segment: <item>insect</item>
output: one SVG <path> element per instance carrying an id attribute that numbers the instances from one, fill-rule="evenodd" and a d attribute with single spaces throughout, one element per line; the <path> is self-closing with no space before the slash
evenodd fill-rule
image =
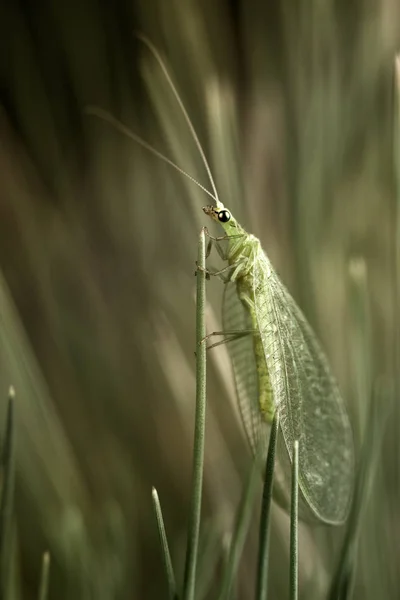
<path id="1" fill-rule="evenodd" d="M 244 230 L 229 211 L 218 201 L 216 205 L 202 208 L 206 214 L 221 225 L 226 235 L 212 240 L 222 258 L 228 263 L 226 268 L 216 272 L 225 282 L 223 309 L 223 334 L 229 344 L 242 420 L 250 443 L 255 452 L 267 443 L 268 433 L 275 411 L 279 411 L 279 420 L 283 441 L 279 449 L 280 469 L 277 470 L 278 484 L 282 498 L 289 486 L 290 464 L 285 458 L 291 460 L 294 440 L 299 440 L 299 486 L 310 514 L 302 508 L 302 516 L 332 524 L 340 524 L 346 519 L 353 488 L 354 472 L 353 443 L 350 423 L 337 385 L 330 371 L 328 362 L 311 328 L 297 305 L 277 275 L 258 239 Z M 222 247 L 223 242 L 227 242 L 227 249 Z"/>
<path id="2" fill-rule="evenodd" d="M 255 453 L 267 446 L 270 427 L 275 411 L 279 411 L 280 435 L 278 446 L 278 468 L 275 475 L 278 498 L 286 505 L 285 495 L 290 488 L 290 465 L 294 440 L 299 440 L 299 484 L 304 506 L 300 516 L 334 525 L 344 522 L 347 516 L 354 483 L 354 458 L 351 426 L 337 385 L 332 375 L 326 358 L 310 326 L 299 308 L 277 275 L 258 239 L 245 231 L 219 199 L 217 191 L 207 159 L 184 105 L 158 52 L 146 38 L 141 37 L 161 67 L 184 115 L 206 170 L 212 190 L 208 190 L 170 160 L 129 130 L 116 119 L 101 109 L 89 108 L 88 112 L 108 121 L 123 133 L 191 179 L 214 200 L 214 204 L 202 208 L 206 215 L 223 227 L 224 235 L 219 238 L 210 238 L 209 251 L 213 245 L 227 265 L 219 271 L 209 274 L 221 277 L 225 283 L 223 307 L 223 331 L 210 335 L 223 335 L 228 345 L 232 362 L 242 420 L 249 441 Z"/>

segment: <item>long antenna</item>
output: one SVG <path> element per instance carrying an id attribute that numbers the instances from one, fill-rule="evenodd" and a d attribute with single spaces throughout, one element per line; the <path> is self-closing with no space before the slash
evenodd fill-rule
<path id="1" fill-rule="evenodd" d="M 171 160 L 153 147 L 139 136 L 132 132 L 129 128 L 107 111 L 99 107 L 93 106 L 87 106 L 84 110 L 85 113 L 99 118 L 109 123 L 119 131 L 136 142 L 157 157 L 171 166 L 194 183 L 208 195 L 218 204 L 218 197 L 213 194 L 193 177 L 177 165 Z"/>
<path id="2" fill-rule="evenodd" d="M 146 36 L 140 33 L 136 33 L 136 37 L 145 44 L 153 55 L 162 70 L 167 81 L 175 97 L 187 123 L 201 157 L 209 179 L 217 204 L 221 204 L 219 198 L 215 183 L 212 175 L 210 167 L 194 127 L 175 85 L 159 53 L 155 47 Z"/>

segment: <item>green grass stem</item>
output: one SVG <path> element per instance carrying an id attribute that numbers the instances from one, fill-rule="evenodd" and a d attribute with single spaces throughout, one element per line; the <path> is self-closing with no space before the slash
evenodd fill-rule
<path id="1" fill-rule="evenodd" d="M 268 591 L 269 544 L 270 530 L 270 514 L 273 486 L 273 482 L 276 450 L 279 427 L 279 414 L 277 410 L 272 424 L 265 470 L 263 494 L 260 521 L 257 578 L 256 596 L 257 600 L 266 600 Z"/>
<path id="2" fill-rule="evenodd" d="M 361 453 L 354 494 L 345 537 L 340 554 L 340 560 L 328 594 L 329 600 L 349 600 L 352 596 L 353 583 L 356 566 L 359 535 L 368 503 L 376 470 L 381 454 L 383 436 L 388 415 L 388 396 L 380 386 L 375 385 L 370 404 L 366 430 Z"/>
<path id="3" fill-rule="evenodd" d="M 12 548 L 11 537 L 11 529 L 13 513 L 14 480 L 15 470 L 14 429 L 14 404 L 15 392 L 13 387 L 10 387 L 8 397 L 8 403 L 4 438 L 2 450 L 1 465 L 3 473 L 3 480 L 0 505 L 0 600 L 7 598 L 7 593 L 11 563 L 10 549 Z"/>
<path id="4" fill-rule="evenodd" d="M 204 452 L 206 401 L 206 346 L 204 339 L 206 335 L 205 320 L 206 288 L 205 257 L 206 249 L 204 228 L 199 235 L 197 266 L 196 323 L 196 405 L 193 460 L 193 473 L 191 507 L 189 521 L 183 591 L 183 600 L 194 600 L 200 524 L 202 493 Z"/>
<path id="5" fill-rule="evenodd" d="M 398 315 L 400 304 L 400 53 L 395 56 L 394 96 L 395 94 L 394 103 L 394 145 L 393 152 L 394 160 L 395 194 L 396 198 L 395 215 L 395 243 L 394 304 L 394 329 L 395 333 L 394 348 L 394 373 L 395 397 L 400 399 L 400 376 L 398 370 L 400 363 L 400 327 Z M 400 445 L 398 441 L 397 448 L 397 455 L 400 456 Z M 399 419 L 399 411 L 398 409 L 395 418 Z M 400 477 L 398 480 L 398 487 L 400 484 Z"/>
<path id="6" fill-rule="evenodd" d="M 348 298 L 351 324 L 349 339 L 349 357 L 352 366 L 351 370 L 355 388 L 354 399 L 358 417 L 357 422 L 353 424 L 353 433 L 358 446 L 363 437 L 368 415 L 368 403 L 364 400 L 371 397 L 373 365 L 371 351 L 372 347 L 370 298 L 368 288 L 368 271 L 365 259 L 361 256 L 354 256 L 349 260 L 348 267 L 349 278 L 348 283 Z"/>
<path id="7" fill-rule="evenodd" d="M 41 574 L 40 584 L 39 589 L 38 600 L 47 600 L 48 596 L 49 581 L 50 563 L 50 552 L 45 552 L 42 559 Z"/>
<path id="8" fill-rule="evenodd" d="M 394 103 L 395 107 L 394 122 L 394 170 L 396 194 L 396 267 L 397 281 L 399 284 L 400 264 L 400 53 L 395 58 L 395 75 L 394 79 L 395 87 L 394 91 L 395 95 Z M 400 300 L 400 289 L 398 285 L 397 290 L 398 296 L 398 300 Z"/>
<path id="9" fill-rule="evenodd" d="M 225 571 L 223 575 L 221 590 L 219 597 L 220 600 L 226 600 L 231 597 L 232 588 L 237 572 L 245 541 L 251 522 L 252 517 L 254 513 L 254 502 L 256 493 L 258 489 L 260 474 L 260 465 L 258 460 L 254 458 L 247 480 L 240 503 L 238 513 L 230 546 Z"/>
<path id="10" fill-rule="evenodd" d="M 152 492 L 153 507 L 155 512 L 160 542 L 162 553 L 162 557 L 166 575 L 168 587 L 168 595 L 171 600 L 175 600 L 177 597 L 177 593 L 176 582 L 171 559 L 162 512 L 157 490 L 153 487 Z"/>
<path id="11" fill-rule="evenodd" d="M 299 456 L 299 441 L 295 439 L 293 447 L 292 474 L 291 504 L 290 525 L 290 595 L 289 593 L 290 600 L 298 600 L 298 496 Z"/>

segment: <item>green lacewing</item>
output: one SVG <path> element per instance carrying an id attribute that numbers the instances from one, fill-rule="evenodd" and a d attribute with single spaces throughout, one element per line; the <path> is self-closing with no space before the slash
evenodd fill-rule
<path id="1" fill-rule="evenodd" d="M 310 326 L 297 305 L 277 275 L 258 239 L 244 230 L 229 211 L 217 200 L 216 205 L 204 207 L 204 212 L 223 227 L 228 249 L 218 248 L 222 257 L 228 264 L 224 277 L 225 285 L 222 320 L 234 371 L 241 416 L 250 443 L 254 451 L 266 451 L 269 430 L 275 411 L 279 411 L 279 422 L 284 444 L 279 445 L 277 477 L 282 497 L 290 490 L 290 463 L 294 441 L 299 440 L 299 485 L 303 498 L 311 512 L 301 511 L 302 518 L 313 517 L 326 523 L 339 524 L 346 519 L 353 489 L 354 471 L 353 439 L 349 419 L 337 385 L 332 375 L 326 358 Z M 241 336 L 240 331 L 253 333 Z"/>
<path id="2" fill-rule="evenodd" d="M 344 522 L 348 513 L 354 482 L 354 453 L 351 427 L 344 403 L 325 356 L 307 320 L 277 275 L 258 239 L 244 230 L 231 213 L 220 201 L 208 162 L 190 118 L 163 61 L 154 46 L 144 36 L 139 36 L 158 62 L 175 96 L 198 149 L 210 182 L 212 193 L 169 159 L 144 141 L 106 111 L 91 106 L 85 111 L 106 120 L 123 133 L 190 179 L 214 200 L 214 204 L 203 208 L 205 214 L 221 225 L 225 234 L 222 239 L 215 239 L 214 244 L 227 265 L 221 274 L 225 282 L 222 320 L 232 362 L 240 410 L 245 431 L 254 453 L 266 452 L 270 428 L 275 411 L 279 411 L 280 431 L 277 457 L 278 467 L 275 475 L 278 500 L 285 505 L 290 491 L 291 464 L 294 441 L 299 441 L 299 484 L 304 506 L 300 516 L 334 525 Z"/>

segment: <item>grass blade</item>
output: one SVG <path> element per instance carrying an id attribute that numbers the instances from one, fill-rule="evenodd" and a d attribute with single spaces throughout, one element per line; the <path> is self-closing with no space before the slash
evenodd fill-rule
<path id="1" fill-rule="evenodd" d="M 49 579 L 50 563 L 50 555 L 48 551 L 43 554 L 42 562 L 41 575 L 39 591 L 38 600 L 47 600 L 48 596 Z"/>
<path id="2" fill-rule="evenodd" d="M 240 505 L 228 556 L 226 568 L 223 577 L 221 591 L 219 596 L 220 600 L 225 600 L 229 598 L 237 571 L 244 544 L 253 514 L 253 508 L 255 496 L 258 486 L 260 475 L 259 462 L 255 459 L 252 464 L 244 490 Z"/>
<path id="3" fill-rule="evenodd" d="M 261 514 L 260 519 L 259 542 L 258 564 L 257 575 L 257 585 L 256 598 L 259 600 L 266 600 L 268 589 L 269 542 L 270 532 L 270 510 L 272 497 L 276 447 L 279 427 L 279 415 L 277 410 L 272 424 L 268 450 L 265 473 Z"/>
<path id="4" fill-rule="evenodd" d="M 200 544 L 201 552 L 199 552 L 199 558 L 197 567 L 196 588 L 196 600 L 206 600 L 211 597 L 216 597 L 214 592 L 216 577 L 220 577 L 220 573 L 223 573 L 226 563 L 227 549 L 221 538 L 221 531 L 220 524 L 212 519 L 206 524 L 203 518 L 202 523 L 202 530 L 200 538 Z"/>
<path id="5" fill-rule="evenodd" d="M 13 512 L 14 480 L 15 469 L 14 434 L 14 403 L 15 393 L 13 387 L 10 387 L 8 397 L 8 403 L 5 432 L 2 453 L 1 465 L 3 473 L 3 483 L 1 495 L 0 510 L 0 600 L 4 600 L 7 596 L 7 591 L 11 564 L 10 561 L 10 550 L 12 546 L 11 539 L 11 528 Z"/>
<path id="6" fill-rule="evenodd" d="M 299 442 L 295 439 L 293 447 L 292 478 L 291 503 L 290 534 L 290 600 L 298 600 L 298 486 L 299 464 Z"/>
<path id="7" fill-rule="evenodd" d="M 206 346 L 204 339 L 206 335 L 205 320 L 205 305 L 206 299 L 205 282 L 206 278 L 205 267 L 205 232 L 203 228 L 199 236 L 198 255 L 196 315 L 196 404 L 195 427 L 193 457 L 193 475 L 191 508 L 188 532 L 183 592 L 183 600 L 194 600 L 194 595 L 199 537 L 202 491 L 204 454 L 204 443 L 206 400 Z"/>
<path id="8" fill-rule="evenodd" d="M 153 507 L 154 507 L 159 535 L 163 561 L 167 579 L 169 595 L 170 600 L 175 600 L 177 597 L 177 593 L 176 582 L 171 559 L 162 512 L 157 491 L 154 487 L 152 493 Z"/>
<path id="9" fill-rule="evenodd" d="M 340 554 L 340 561 L 328 595 L 329 600 L 346 600 L 351 597 L 354 575 L 356 564 L 359 534 L 364 516 L 381 450 L 384 428 L 388 414 L 386 396 L 381 389 L 376 386 L 370 404 L 366 433 L 363 444 L 353 500 L 349 518 L 348 526 Z"/>
<path id="10" fill-rule="evenodd" d="M 394 163 L 393 167 L 395 179 L 396 206 L 395 211 L 395 243 L 394 304 L 395 315 L 394 322 L 395 339 L 394 342 L 394 373 L 395 397 L 400 398 L 400 377 L 398 371 L 398 366 L 400 363 L 400 326 L 398 316 L 398 311 L 400 304 L 400 54 L 395 55 L 394 97 L 394 150 L 393 148 Z M 397 447 L 397 455 L 400 455 L 400 445 L 398 442 Z M 399 413 L 398 409 L 395 418 L 399 419 Z"/>

